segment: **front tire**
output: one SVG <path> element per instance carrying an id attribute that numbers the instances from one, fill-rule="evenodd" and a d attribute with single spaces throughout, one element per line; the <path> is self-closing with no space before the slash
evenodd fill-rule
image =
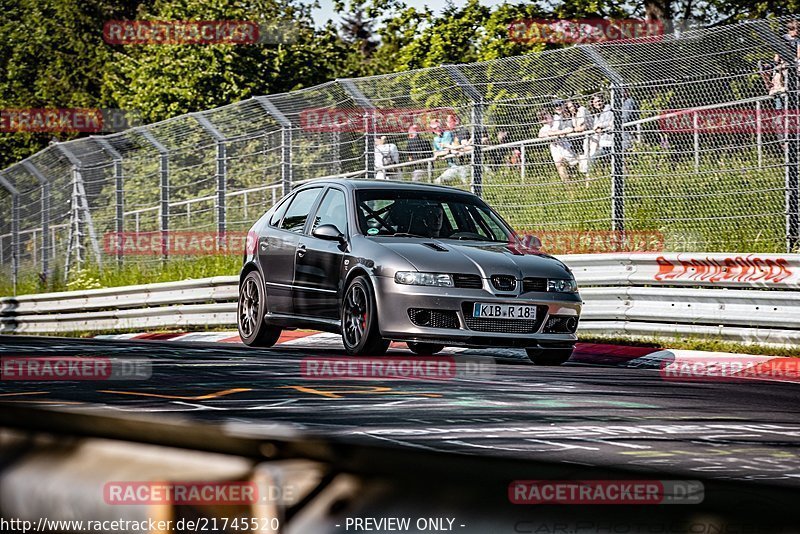
<path id="1" fill-rule="evenodd" d="M 573 348 L 544 349 L 542 348 L 526 348 L 526 353 L 533 364 L 543 366 L 557 366 L 562 364 L 569 360 L 573 352 Z"/>
<path id="2" fill-rule="evenodd" d="M 390 340 L 383 339 L 380 335 L 378 324 L 377 308 L 371 286 L 362 275 L 352 280 L 344 294 L 341 310 L 341 321 L 342 339 L 346 352 L 351 355 L 380 355 L 385 353 L 389 346 Z"/>
<path id="3" fill-rule="evenodd" d="M 408 348 L 414 353 L 418 355 L 432 355 L 438 353 L 444 349 L 444 345 L 440 344 L 429 343 L 413 342 L 407 342 Z"/>
<path id="4" fill-rule="evenodd" d="M 264 348 L 273 346 L 279 338 L 281 333 L 281 328 L 271 326 L 266 324 L 264 318 L 266 310 L 266 298 L 264 284 L 258 271 L 252 271 L 245 277 L 240 288 L 237 309 L 237 325 L 240 337 L 245 345 Z"/>

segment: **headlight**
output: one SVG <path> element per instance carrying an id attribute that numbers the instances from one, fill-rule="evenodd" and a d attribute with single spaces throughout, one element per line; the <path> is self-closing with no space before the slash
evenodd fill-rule
<path id="1" fill-rule="evenodd" d="M 574 279 L 548 279 L 548 283 L 547 290 L 553 292 L 561 292 L 574 293 L 578 291 L 577 284 Z"/>
<path id="2" fill-rule="evenodd" d="M 411 285 L 435 286 L 446 287 L 453 287 L 453 280 L 451 274 L 433 273 L 416 272 L 398 271 L 395 276 L 395 282 L 400 284 Z"/>

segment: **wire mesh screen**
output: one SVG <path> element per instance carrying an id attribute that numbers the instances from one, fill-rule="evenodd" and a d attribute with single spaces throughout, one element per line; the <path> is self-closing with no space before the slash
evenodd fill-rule
<path id="1" fill-rule="evenodd" d="M 449 185 L 475 192 L 498 210 L 519 233 L 548 236 L 562 232 L 651 232 L 665 251 L 774 252 L 796 251 L 800 228 L 798 189 L 797 50 L 784 37 L 787 18 L 757 21 L 673 35 L 580 46 L 468 65 L 453 65 L 365 78 L 340 80 L 298 91 L 261 97 L 101 137 L 91 137 L 54 145 L 0 173 L 0 267 L 5 277 L 26 273 L 64 277 L 91 264 L 110 270 L 129 264 L 161 266 L 193 255 L 163 244 L 169 233 L 241 233 L 296 185 L 324 177 L 392 179 Z M 150 236 L 130 249 L 120 245 L 120 236 Z M 606 252 L 604 247 L 579 252 Z M 218 239 L 210 247 L 225 248 Z"/>

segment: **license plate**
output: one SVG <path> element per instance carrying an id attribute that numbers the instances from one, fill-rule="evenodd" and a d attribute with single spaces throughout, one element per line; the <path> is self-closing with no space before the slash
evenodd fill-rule
<path id="1" fill-rule="evenodd" d="M 480 303 L 475 303 L 473 309 L 473 318 L 495 318 L 510 319 L 535 320 L 536 316 L 536 306 L 524 305 L 498 304 Z"/>

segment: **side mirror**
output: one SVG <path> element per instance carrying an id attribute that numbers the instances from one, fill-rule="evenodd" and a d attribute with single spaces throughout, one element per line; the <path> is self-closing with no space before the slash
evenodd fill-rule
<path id="1" fill-rule="evenodd" d="M 312 232 L 312 236 L 320 239 L 332 241 L 337 241 L 343 244 L 346 242 L 345 237 L 335 225 L 331 224 L 324 224 L 315 228 Z"/>

